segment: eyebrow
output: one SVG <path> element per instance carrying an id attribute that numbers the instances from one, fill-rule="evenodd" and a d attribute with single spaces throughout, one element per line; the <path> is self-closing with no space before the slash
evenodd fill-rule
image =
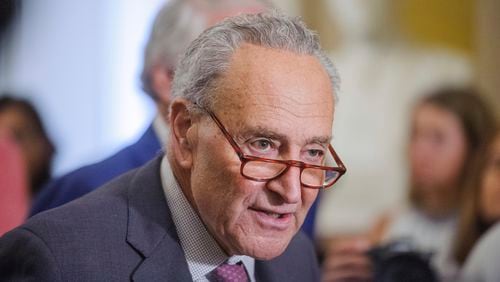
<path id="1" fill-rule="evenodd" d="M 240 139 L 245 139 L 252 136 L 262 136 L 270 138 L 275 140 L 279 140 L 284 142 L 288 142 L 289 137 L 283 134 L 278 133 L 267 128 L 260 126 L 253 127 L 246 127 L 241 130 L 240 136 L 235 136 L 235 138 Z M 332 138 L 331 136 L 317 136 L 306 139 L 305 144 L 311 144 L 313 143 L 326 145 L 329 144 Z"/>
<path id="2" fill-rule="evenodd" d="M 332 137 L 330 136 L 318 136 L 320 137 L 315 137 L 309 138 L 306 140 L 306 144 L 316 143 L 321 144 L 327 145 L 331 143 Z"/>
<path id="3" fill-rule="evenodd" d="M 272 139 L 285 141 L 289 138 L 288 137 L 282 134 L 276 132 L 264 127 L 260 126 L 257 126 L 253 127 L 244 127 L 239 135 L 239 138 L 245 138 L 245 139 L 252 136 L 264 136 Z"/>

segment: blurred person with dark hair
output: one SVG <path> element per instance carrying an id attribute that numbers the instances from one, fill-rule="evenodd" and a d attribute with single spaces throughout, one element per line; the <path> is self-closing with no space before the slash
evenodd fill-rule
<path id="1" fill-rule="evenodd" d="M 52 162 L 55 151 L 54 147 L 43 125 L 41 118 L 32 104 L 25 100 L 12 97 L 6 94 L 0 95 L 0 130 L 7 131 L 20 147 L 27 170 L 28 184 L 30 188 L 30 198 L 36 196 L 43 184 L 48 181 L 51 175 Z"/>
<path id="2" fill-rule="evenodd" d="M 486 146 L 494 131 L 495 121 L 493 114 L 477 93 L 469 89 L 448 88 L 437 91 L 423 98 L 415 105 L 409 144 L 410 186 L 409 194 L 410 206 L 403 210 L 385 215 L 376 223 L 372 231 L 359 237 L 343 239 L 333 243 L 324 264 L 324 281 L 341 281 L 352 278 L 357 278 L 364 282 L 370 280 L 374 272 L 373 265 L 367 253 L 372 246 L 402 239 L 406 240 L 419 251 L 432 254 L 431 263 L 443 281 L 454 281 L 457 271 L 457 266 L 452 254 L 452 248 L 457 230 L 458 213 L 461 207 L 460 202 L 461 193 L 465 190 L 469 179 L 474 177 L 476 163 L 474 161 Z"/>
<path id="3" fill-rule="evenodd" d="M 463 207 L 460 212 L 460 217 L 454 251 L 455 260 L 461 265 L 466 261 L 473 248 L 479 240 L 490 228 L 493 225 L 500 220 L 500 129 L 497 129 L 495 138 L 493 138 L 489 145 L 478 160 L 477 171 L 464 191 L 463 196 Z M 500 252 L 497 246 L 496 252 Z M 496 278 L 500 279 L 500 276 Z"/>

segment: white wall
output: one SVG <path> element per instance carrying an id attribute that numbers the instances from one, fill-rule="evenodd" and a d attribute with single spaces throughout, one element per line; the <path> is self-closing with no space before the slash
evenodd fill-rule
<path id="1" fill-rule="evenodd" d="M 138 79 L 142 62 L 143 43 L 156 10 L 162 1 L 158 0 L 127 1 L 113 0 L 104 1 L 96 0 L 77 1 L 57 0 L 27 0 L 23 1 L 20 15 L 2 52 L 5 58 L 0 61 L 0 90 L 10 90 L 21 93 L 35 103 L 42 115 L 50 134 L 57 146 L 57 155 L 55 165 L 55 174 L 60 174 L 82 165 L 102 158 L 139 137 L 152 118 L 154 108 L 148 97 L 142 93 Z"/>

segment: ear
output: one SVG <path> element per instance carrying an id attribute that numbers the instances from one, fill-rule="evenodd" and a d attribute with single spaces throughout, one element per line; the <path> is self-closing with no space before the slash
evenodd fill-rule
<path id="1" fill-rule="evenodd" d="M 171 130 L 171 143 L 170 150 L 176 161 L 182 168 L 190 169 L 192 165 L 194 151 L 192 150 L 196 147 L 193 146 L 196 139 L 196 132 L 192 114 L 188 110 L 189 101 L 182 99 L 175 99 L 172 103 L 169 119 Z"/>
<path id="2" fill-rule="evenodd" d="M 151 84 L 156 97 L 155 97 L 158 109 L 162 116 L 168 121 L 168 112 L 171 100 L 171 91 L 173 76 L 171 71 L 162 66 L 154 66 L 151 71 Z"/>

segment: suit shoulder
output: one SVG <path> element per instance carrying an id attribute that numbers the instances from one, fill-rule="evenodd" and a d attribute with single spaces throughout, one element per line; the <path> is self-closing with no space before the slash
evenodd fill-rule
<path id="1" fill-rule="evenodd" d="M 62 228 L 68 228 L 73 225 L 83 228 L 86 224 L 97 223 L 105 224 L 105 222 L 119 215 L 126 216 L 127 198 L 127 193 L 131 180 L 136 175 L 136 169 L 113 180 L 96 190 L 67 204 L 55 208 L 35 215 L 28 220 L 25 224 L 26 227 L 33 230 L 49 230 L 53 231 Z"/>
<path id="2" fill-rule="evenodd" d="M 33 281 L 61 281 L 58 264 L 52 252 L 44 240 L 27 228 L 20 227 L 9 232 L 0 238 L 0 277 L 6 281 L 15 281 L 22 279 Z"/>
<path id="3" fill-rule="evenodd" d="M 116 177 L 141 165 L 141 163 L 134 159 L 133 148 L 134 144 L 99 162 L 87 165 L 77 169 L 51 181 L 44 187 L 33 204 L 32 215 L 45 210 L 59 206 L 78 198 L 96 189 Z"/>

